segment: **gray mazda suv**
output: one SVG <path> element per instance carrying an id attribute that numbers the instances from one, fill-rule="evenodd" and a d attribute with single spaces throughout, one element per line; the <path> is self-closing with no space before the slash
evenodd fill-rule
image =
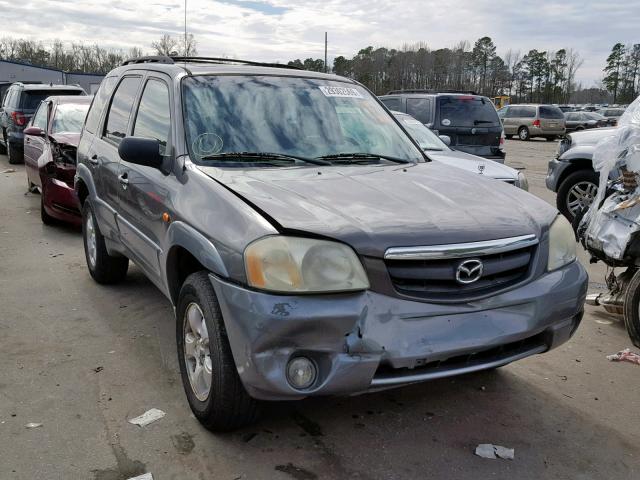
<path id="1" fill-rule="evenodd" d="M 89 273 L 99 284 L 122 281 L 132 260 L 175 306 L 178 360 L 187 400 L 196 417 L 211 431 L 230 430 L 256 420 L 261 400 L 288 400 L 325 395 L 346 395 L 400 386 L 495 367 L 550 350 L 568 340 L 580 324 L 587 285 L 586 271 L 576 260 L 576 246 L 570 225 L 555 209 L 525 191 L 429 160 L 401 125 L 367 89 L 355 81 L 337 76 L 227 59 L 149 57 L 129 61 L 107 75 L 93 101 L 79 143 L 75 188 L 82 207 L 84 245 Z"/>

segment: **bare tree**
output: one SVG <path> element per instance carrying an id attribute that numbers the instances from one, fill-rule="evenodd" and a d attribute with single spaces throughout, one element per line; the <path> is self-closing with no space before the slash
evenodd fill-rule
<path id="1" fill-rule="evenodd" d="M 167 34 L 163 34 L 160 40 L 151 43 L 151 47 L 155 50 L 157 55 L 163 55 L 165 56 L 176 55 L 179 41 Z"/>

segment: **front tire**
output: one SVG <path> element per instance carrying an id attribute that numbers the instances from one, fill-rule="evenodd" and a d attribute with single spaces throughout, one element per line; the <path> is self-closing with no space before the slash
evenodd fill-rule
<path id="1" fill-rule="evenodd" d="M 46 225 L 52 225 L 56 223 L 56 219 L 51 216 L 46 212 L 44 204 L 44 197 L 45 195 L 44 190 L 40 196 L 40 211 L 41 221 Z"/>
<path id="2" fill-rule="evenodd" d="M 556 205 L 559 210 L 571 223 L 580 210 L 588 208 L 597 194 L 599 182 L 599 174 L 591 170 L 579 170 L 568 175 L 561 184 L 558 190 L 556 200 Z"/>
<path id="3" fill-rule="evenodd" d="M 213 288 L 206 272 L 202 271 L 190 275 L 183 284 L 178 299 L 176 313 L 176 331 L 178 358 L 184 389 L 191 409 L 196 417 L 204 427 L 214 432 L 230 431 L 255 422 L 259 415 L 259 402 L 248 395 L 238 374 L 226 333 L 221 311 Z"/>
<path id="4" fill-rule="evenodd" d="M 530 133 L 528 128 L 526 127 L 521 127 L 518 131 L 518 135 L 519 139 L 523 141 L 527 141 L 530 140 Z"/>
<path id="5" fill-rule="evenodd" d="M 84 203 L 82 210 L 82 230 L 86 261 L 90 273 L 93 279 L 100 284 L 112 284 L 117 283 L 125 278 L 128 269 L 129 259 L 123 256 L 110 256 L 107 250 L 104 237 L 101 233 L 94 214 L 90 201 L 87 199 Z"/>
<path id="6" fill-rule="evenodd" d="M 624 306 L 624 322 L 628 333 L 634 346 L 640 348 L 640 269 L 634 275 L 628 285 L 625 293 Z"/>

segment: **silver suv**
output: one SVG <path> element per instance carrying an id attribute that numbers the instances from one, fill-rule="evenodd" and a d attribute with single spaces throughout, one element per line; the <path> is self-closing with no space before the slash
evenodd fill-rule
<path id="1" fill-rule="evenodd" d="M 558 107 L 551 105 L 510 105 L 498 110 L 498 114 L 503 124 L 506 137 L 509 138 L 516 136 L 521 140 L 527 140 L 537 137 L 543 137 L 550 141 L 554 141 L 557 137 L 565 135 L 566 129 L 566 123 L 564 114 Z"/>
<path id="2" fill-rule="evenodd" d="M 495 367 L 554 348 L 569 339 L 580 323 L 587 286 L 586 272 L 577 261 L 572 227 L 553 207 L 520 189 L 430 160 L 399 123 L 366 88 L 352 80 L 332 75 L 227 60 L 154 57 L 129 61 L 107 75 L 93 101 L 80 139 L 75 187 L 82 206 L 84 245 L 89 272 L 99 284 L 123 280 L 131 259 L 175 306 L 178 358 L 186 396 L 195 416 L 211 430 L 231 430 L 256 419 L 260 400 L 293 400 L 309 396 L 344 395 L 398 386 Z"/>

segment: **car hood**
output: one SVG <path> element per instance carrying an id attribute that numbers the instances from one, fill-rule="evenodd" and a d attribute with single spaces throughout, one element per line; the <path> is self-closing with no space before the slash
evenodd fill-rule
<path id="1" fill-rule="evenodd" d="M 616 129 L 614 126 L 610 128 L 600 128 L 588 131 L 576 132 L 570 134 L 572 146 L 583 145 L 594 145 L 604 138 L 611 136 L 615 133 Z"/>
<path id="2" fill-rule="evenodd" d="M 387 248 L 395 246 L 416 246 L 481 241 L 530 234 L 540 235 L 557 214 L 556 210 L 538 198 L 510 185 L 488 179 L 436 162 L 402 166 L 299 167 L 285 168 L 236 169 L 199 166 L 200 170 L 241 197 L 260 212 L 282 232 L 302 232 L 337 239 L 350 245 L 363 255 L 381 257 Z"/>
<path id="3" fill-rule="evenodd" d="M 450 150 L 448 151 L 426 151 L 429 158 L 447 165 L 463 169 L 469 172 L 477 174 L 481 174 L 494 179 L 511 180 L 517 181 L 518 171 L 505 165 L 470 154 L 463 152 Z"/>
<path id="4" fill-rule="evenodd" d="M 49 135 L 59 144 L 64 144 L 76 147 L 78 146 L 80 137 L 80 133 L 62 132 L 64 133 L 58 133 Z"/>

